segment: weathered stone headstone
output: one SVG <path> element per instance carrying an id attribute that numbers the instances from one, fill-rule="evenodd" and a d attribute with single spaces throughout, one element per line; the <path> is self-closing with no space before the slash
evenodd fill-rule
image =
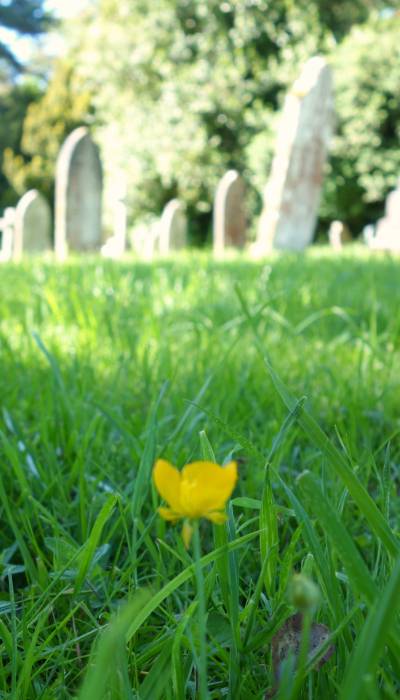
<path id="1" fill-rule="evenodd" d="M 159 251 L 161 255 L 167 255 L 170 251 L 179 250 L 186 247 L 187 239 L 187 219 L 184 206 L 179 200 L 173 198 L 165 207 L 162 214 L 159 225 Z"/>
<path id="2" fill-rule="evenodd" d="M 152 260 L 159 247 L 160 223 L 159 219 L 154 219 L 150 216 L 147 220 L 135 226 L 130 232 L 129 238 L 132 250 L 142 259 L 148 261 Z"/>
<path id="3" fill-rule="evenodd" d="M 113 211 L 113 235 L 106 241 L 101 250 L 102 256 L 116 259 L 122 257 L 126 250 L 127 234 L 127 218 L 126 193 L 127 193 L 125 180 L 121 179 L 114 187 L 112 207 Z"/>
<path id="4" fill-rule="evenodd" d="M 70 134 L 62 146 L 57 162 L 56 177 L 55 226 L 55 246 L 56 254 L 59 259 L 64 259 L 69 250 L 80 251 L 90 251 L 100 248 L 101 238 L 102 192 L 102 168 L 98 149 L 92 140 L 88 130 L 84 127 L 79 127 Z"/>
<path id="5" fill-rule="evenodd" d="M 0 220 L 1 239 L 0 256 L 0 262 L 7 262 L 12 259 L 14 243 L 15 221 L 15 208 L 11 207 L 6 207 L 3 213 L 3 217 Z"/>
<path id="6" fill-rule="evenodd" d="M 41 253 L 51 248 L 51 213 L 50 208 L 45 198 L 36 190 L 28 190 L 18 202 L 15 212 L 15 225 L 13 258 L 17 261 L 21 259 L 24 253 Z"/>
<path id="7" fill-rule="evenodd" d="M 263 210 L 259 223 L 256 249 L 261 255 L 272 248 L 300 251 L 311 243 L 315 227 L 323 177 L 323 172 L 329 142 L 333 127 L 333 98 L 331 69 L 322 57 L 316 56 L 307 61 L 300 75 L 286 97 L 278 131 L 276 148 L 270 177 L 265 189 Z"/>
<path id="8" fill-rule="evenodd" d="M 245 194 L 245 186 L 242 178 L 237 171 L 229 169 L 221 179 L 217 187 L 214 204 L 213 217 L 213 248 L 216 255 L 222 254 L 226 247 L 234 247 L 239 248 L 244 246 L 246 235 L 246 223 L 245 204 L 244 200 Z"/>
<path id="9" fill-rule="evenodd" d="M 350 233 L 346 225 L 342 221 L 336 220 L 331 222 L 328 233 L 328 236 L 331 247 L 336 250 L 340 250 L 344 244 L 351 242 L 351 238 Z"/>
<path id="10" fill-rule="evenodd" d="M 372 224 L 367 224 L 362 230 L 362 239 L 365 245 L 366 245 L 371 248 L 371 243 L 374 237 L 375 233 L 375 226 Z"/>
<path id="11" fill-rule="evenodd" d="M 400 179 L 396 189 L 390 192 L 386 200 L 385 211 L 385 216 L 377 222 L 374 235 L 369 237 L 368 244 L 370 248 L 379 250 L 400 251 Z"/>

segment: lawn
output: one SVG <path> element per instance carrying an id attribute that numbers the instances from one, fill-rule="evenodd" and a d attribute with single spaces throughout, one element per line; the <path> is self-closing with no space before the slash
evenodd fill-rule
<path id="1" fill-rule="evenodd" d="M 0 698 L 176 700 L 199 697 L 262 700 L 266 694 L 283 699 L 345 700 L 395 698 L 400 691 L 400 550 L 399 527 L 400 469 L 400 259 L 368 253 L 355 247 L 339 255 L 318 247 L 303 256 L 282 256 L 256 262 L 240 256 L 218 263 L 202 252 L 153 263 L 77 258 L 62 266 L 43 259 L 0 267 L 1 457 L 0 483 L 1 551 L 0 568 Z M 160 502 L 150 476 L 155 459 L 161 456 L 179 467 L 191 461 L 214 458 L 219 465 L 237 459 L 240 477 L 229 505 L 226 526 L 200 521 L 200 545 L 204 558 L 195 568 L 194 548 L 184 549 L 180 524 L 165 523 L 156 512 Z M 301 610 L 303 648 L 278 665 L 272 653 L 286 620 Z M 331 632 L 323 648 L 307 659 L 306 636 L 313 619 Z M 293 593 L 293 574 L 303 572 L 304 604 Z M 202 664 L 201 647 L 206 636 L 207 669 Z M 317 661 L 329 650 L 330 657 L 318 670 Z M 208 691 L 200 687 L 206 671 Z"/>

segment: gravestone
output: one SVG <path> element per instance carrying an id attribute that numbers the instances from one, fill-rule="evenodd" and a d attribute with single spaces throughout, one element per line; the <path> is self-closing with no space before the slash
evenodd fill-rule
<path id="1" fill-rule="evenodd" d="M 368 244 L 370 248 L 378 250 L 400 251 L 400 179 L 396 189 L 390 192 L 386 200 L 385 209 L 385 216 L 377 222 L 374 235 L 370 237 Z"/>
<path id="2" fill-rule="evenodd" d="M 331 222 L 328 233 L 328 236 L 331 247 L 335 250 L 341 250 L 344 244 L 351 242 L 351 238 L 350 233 L 346 225 L 342 221 L 336 220 Z"/>
<path id="3" fill-rule="evenodd" d="M 88 130 L 84 127 L 79 127 L 70 134 L 62 146 L 57 162 L 56 175 L 55 228 L 55 246 L 56 254 L 59 259 L 64 259 L 69 250 L 80 251 L 90 251 L 100 248 L 101 238 L 102 192 L 102 168 L 98 149 L 92 140 Z"/>
<path id="4" fill-rule="evenodd" d="M 0 229 L 2 234 L 1 238 L 0 257 L 0 262 L 7 262 L 12 259 L 14 243 L 15 221 L 15 207 L 6 207 L 3 213 L 3 217 L 0 220 Z"/>
<path id="5" fill-rule="evenodd" d="M 15 213 L 15 224 L 14 241 L 13 258 L 17 261 L 21 259 L 24 253 L 41 253 L 51 248 L 51 213 L 50 208 L 45 198 L 36 190 L 28 190 L 18 202 Z"/>
<path id="6" fill-rule="evenodd" d="M 372 224 L 367 224 L 362 230 L 362 239 L 365 244 L 369 247 L 371 247 L 371 244 L 373 239 L 375 235 L 375 226 Z"/>
<path id="7" fill-rule="evenodd" d="M 223 253 L 225 247 L 231 247 L 240 248 L 244 246 L 246 235 L 246 223 L 245 204 L 244 200 L 245 194 L 245 186 L 242 178 L 237 171 L 229 169 L 221 179 L 217 187 L 214 204 L 213 215 L 213 248 L 216 255 Z"/>
<path id="8" fill-rule="evenodd" d="M 106 241 L 101 250 L 103 257 L 107 257 L 117 259 L 123 256 L 126 250 L 127 234 L 127 213 L 126 198 L 127 190 L 125 181 L 122 177 L 114 186 L 112 206 L 113 220 L 113 235 Z"/>
<path id="9" fill-rule="evenodd" d="M 187 243 L 187 220 L 184 206 L 178 199 L 172 199 L 164 208 L 159 224 L 159 251 L 161 255 L 167 255 L 169 252 L 185 248 Z"/>
<path id="10" fill-rule="evenodd" d="M 155 219 L 151 218 L 134 227 L 134 229 L 130 231 L 130 244 L 132 249 L 136 254 L 140 258 L 147 261 L 151 261 L 156 253 L 159 246 L 160 224 L 159 219 Z"/>
<path id="11" fill-rule="evenodd" d="M 276 148 L 269 180 L 264 191 L 263 211 L 259 223 L 256 251 L 262 254 L 273 248 L 300 251 L 310 244 L 314 234 L 327 151 L 333 127 L 333 98 L 331 69 L 322 57 L 316 56 L 307 61 L 300 75 L 286 97 L 278 130 Z"/>

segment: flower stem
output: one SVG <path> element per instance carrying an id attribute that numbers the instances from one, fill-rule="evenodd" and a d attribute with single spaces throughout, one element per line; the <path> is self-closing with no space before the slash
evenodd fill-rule
<path id="1" fill-rule="evenodd" d="M 199 530 L 199 520 L 193 521 L 193 545 L 196 581 L 198 601 L 198 615 L 199 643 L 200 649 L 198 666 L 199 688 L 199 700 L 208 700 L 207 666 L 207 653 L 206 630 L 206 604 L 204 583 L 204 579 L 202 569 L 200 562 L 201 556 L 201 550 Z"/>

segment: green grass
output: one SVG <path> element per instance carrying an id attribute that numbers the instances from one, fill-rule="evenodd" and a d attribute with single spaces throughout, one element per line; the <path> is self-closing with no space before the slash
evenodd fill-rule
<path id="1" fill-rule="evenodd" d="M 41 260 L 0 267 L 0 523 L 0 698 L 175 700 L 198 697 L 201 635 L 206 627 L 208 695 L 210 699 L 261 700 L 275 685 L 271 659 L 273 637 L 295 611 L 288 593 L 293 572 L 302 572 L 318 584 L 322 596 L 315 619 L 329 628 L 336 651 L 320 669 L 305 656 L 296 674 L 286 662 L 277 698 L 360 700 L 397 697 L 400 690 L 400 549 L 399 528 L 400 482 L 400 260 L 354 248 L 338 256 L 318 248 L 303 256 L 283 256 L 260 262 L 237 257 L 221 263 L 199 253 L 150 264 L 77 258 L 62 266 Z M 165 524 L 157 515 L 158 498 L 150 479 L 154 458 L 161 456 L 178 465 L 214 455 L 220 465 L 232 457 L 239 461 L 240 479 L 230 504 L 227 527 L 201 522 L 200 534 L 206 617 L 199 615 L 193 552 L 184 550 L 178 525 Z"/>

